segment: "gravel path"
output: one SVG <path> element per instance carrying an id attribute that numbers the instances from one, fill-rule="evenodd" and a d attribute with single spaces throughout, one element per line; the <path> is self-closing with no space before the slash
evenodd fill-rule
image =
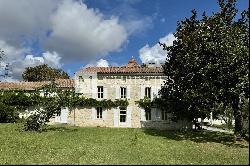
<path id="1" fill-rule="evenodd" d="M 206 126 L 202 126 L 203 129 L 211 131 L 215 131 L 224 132 L 233 133 L 233 131 L 220 129 L 218 128 L 210 127 Z"/>

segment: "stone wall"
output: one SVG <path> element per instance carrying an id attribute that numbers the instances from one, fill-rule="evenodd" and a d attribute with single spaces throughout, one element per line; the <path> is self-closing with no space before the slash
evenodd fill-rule
<path id="1" fill-rule="evenodd" d="M 122 126 L 116 123 L 114 119 L 118 119 L 116 111 L 119 111 L 119 108 L 115 108 L 108 110 L 104 110 L 102 119 L 97 119 L 96 116 L 95 108 L 77 108 L 72 110 L 68 118 L 68 123 L 74 125 L 78 126 L 109 127 L 123 127 L 142 128 L 140 127 L 149 128 L 164 129 L 173 130 L 177 130 L 185 128 L 192 128 L 192 124 L 188 122 L 180 121 L 177 123 L 172 121 L 168 119 L 163 121 L 160 117 L 155 118 L 155 113 L 152 114 L 152 120 L 148 121 L 145 120 L 145 114 L 142 113 L 143 109 L 139 108 L 138 104 L 135 102 L 144 98 L 145 94 L 145 87 L 151 87 L 151 98 L 157 96 L 158 92 L 163 84 L 164 76 L 160 75 L 97 75 L 96 73 L 90 74 L 81 73 L 77 73 L 75 77 L 76 93 L 82 93 L 83 96 L 87 97 L 96 98 L 97 100 L 110 99 L 113 101 L 116 99 L 120 99 L 120 87 L 127 87 L 127 99 L 129 103 L 127 110 L 128 115 L 131 111 L 131 116 L 127 116 L 127 118 L 131 118 L 126 126 Z M 97 99 L 97 86 L 103 86 L 104 92 L 104 99 Z"/>

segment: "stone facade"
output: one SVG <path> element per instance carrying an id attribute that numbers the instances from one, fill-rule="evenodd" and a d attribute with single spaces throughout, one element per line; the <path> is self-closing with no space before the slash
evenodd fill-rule
<path id="1" fill-rule="evenodd" d="M 144 98 L 145 95 L 150 95 L 152 99 L 157 96 L 159 91 L 164 83 L 164 76 L 161 68 L 157 67 L 142 67 L 136 64 L 135 60 L 131 60 L 127 67 L 105 68 L 101 68 L 94 67 L 80 70 L 75 76 L 75 92 L 81 94 L 86 97 L 94 98 L 98 100 L 109 99 L 113 100 L 122 98 L 123 93 L 120 91 L 126 91 L 125 95 L 130 105 L 124 110 L 124 108 L 113 108 L 109 110 L 101 110 L 102 117 L 98 118 L 100 114 L 99 108 L 77 108 L 71 111 L 67 119 L 67 123 L 79 126 L 89 126 L 112 127 L 126 127 L 139 128 L 143 127 L 148 128 L 166 129 L 170 130 L 175 129 L 189 129 L 193 126 L 191 122 L 181 121 L 177 123 L 170 120 L 171 116 L 169 115 L 162 120 L 161 110 L 153 109 L 151 111 L 151 116 L 146 118 L 144 109 L 140 108 L 136 102 Z M 150 90 L 144 90 L 147 86 Z M 126 88 L 126 90 L 122 90 L 121 87 Z M 98 94 L 98 86 L 99 88 L 99 97 Z"/>

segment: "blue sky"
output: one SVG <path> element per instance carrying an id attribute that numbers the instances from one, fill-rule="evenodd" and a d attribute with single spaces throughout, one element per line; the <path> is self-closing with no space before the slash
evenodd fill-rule
<path id="1" fill-rule="evenodd" d="M 1 0 L 0 5 L 0 21 L 3 26 L 0 27 L 0 46 L 9 56 L 8 62 L 13 63 L 12 69 L 16 79 L 20 79 L 20 74 L 26 66 L 32 66 L 43 63 L 47 63 L 54 67 L 59 67 L 68 72 L 71 76 L 83 66 L 98 66 L 107 65 L 112 66 L 125 65 L 132 56 L 135 57 L 138 63 L 154 61 L 156 59 L 156 63 L 162 61 L 162 53 L 156 43 L 160 40 L 171 43 L 174 37 L 170 35 L 176 31 L 177 22 L 187 17 L 191 16 L 191 10 L 195 8 L 199 16 L 205 11 L 209 15 L 219 10 L 219 7 L 216 0 L 190 0 L 186 1 L 182 0 L 89 0 L 66 2 L 54 0 L 53 2 L 48 0 L 40 1 L 15 1 Z M 247 0 L 239 0 L 236 7 L 241 11 L 248 8 L 249 5 Z M 26 15 L 20 14 L 26 10 Z M 3 9 L 9 7 L 9 10 Z"/>

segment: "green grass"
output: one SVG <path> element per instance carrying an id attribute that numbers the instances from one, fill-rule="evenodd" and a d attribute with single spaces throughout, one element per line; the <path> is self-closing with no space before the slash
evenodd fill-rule
<path id="1" fill-rule="evenodd" d="M 87 128 L 63 126 L 50 126 L 48 130 L 40 133 L 32 132 L 21 132 L 22 124 L 0 124 L 0 164 L 245 164 L 249 164 L 249 157 L 248 142 L 244 141 L 233 143 L 233 135 L 222 133 L 200 131 L 202 132 L 176 132 L 151 130 L 133 129 L 109 128 Z"/>

